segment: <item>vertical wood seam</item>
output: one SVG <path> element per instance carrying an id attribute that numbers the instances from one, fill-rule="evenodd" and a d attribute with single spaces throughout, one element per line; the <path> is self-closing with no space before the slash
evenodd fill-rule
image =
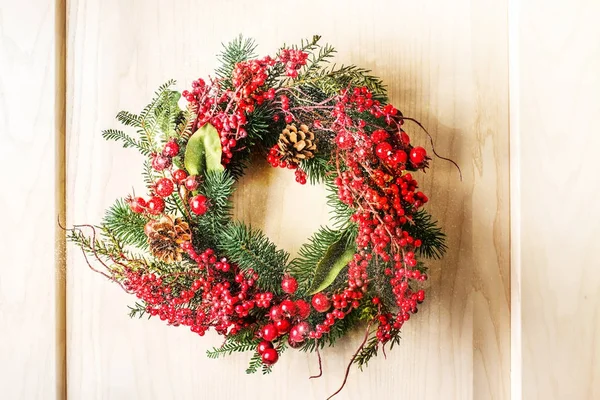
<path id="1" fill-rule="evenodd" d="M 66 220 L 66 82 L 66 0 L 55 0 L 55 19 L 55 157 L 56 163 L 55 168 L 56 184 L 55 201 L 58 221 L 65 227 Z M 66 295 L 66 238 L 65 233 L 58 224 L 55 228 L 55 244 L 56 248 L 55 255 L 55 313 L 56 317 L 55 326 L 56 341 L 55 356 L 56 380 L 56 400 L 62 400 L 67 398 L 67 366 Z"/>

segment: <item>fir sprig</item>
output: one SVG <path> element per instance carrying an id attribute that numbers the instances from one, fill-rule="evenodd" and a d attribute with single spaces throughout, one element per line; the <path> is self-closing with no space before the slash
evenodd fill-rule
<path id="1" fill-rule="evenodd" d="M 208 358 L 214 359 L 225 356 L 230 355 L 236 352 L 244 352 L 252 350 L 256 348 L 258 342 L 256 340 L 249 342 L 240 343 L 227 340 L 221 347 L 214 347 L 206 352 Z"/>
<path id="2" fill-rule="evenodd" d="M 147 249 L 147 237 L 144 231 L 144 227 L 148 220 L 143 214 L 138 214 L 133 212 L 124 200 L 119 199 L 107 210 L 103 220 L 103 224 L 112 234 L 116 239 L 125 244 L 143 249 Z"/>
<path id="3" fill-rule="evenodd" d="M 417 254 L 427 258 L 440 259 L 445 253 L 447 249 L 445 242 L 446 235 L 427 211 L 422 209 L 413 215 L 412 223 L 405 225 L 404 229 L 413 237 L 421 240 L 422 244 L 416 251 Z"/>
<path id="4" fill-rule="evenodd" d="M 223 86 L 229 89 L 234 88 L 231 80 L 233 72 L 237 63 L 256 57 L 254 52 L 257 46 L 254 40 L 249 38 L 244 38 L 241 34 L 237 38 L 226 44 L 223 44 L 223 50 L 217 57 L 221 65 L 215 71 L 217 77 L 220 79 Z"/>
<path id="5" fill-rule="evenodd" d="M 255 230 L 240 222 L 233 222 L 223 228 L 218 237 L 218 246 L 233 262 L 237 263 L 242 270 L 246 271 L 252 269 L 260 275 L 257 283 L 262 289 L 276 293 L 281 293 L 281 288 L 280 283 L 284 273 L 284 269 L 288 262 L 289 254 L 283 250 L 279 249 L 264 233 L 259 230 Z"/>

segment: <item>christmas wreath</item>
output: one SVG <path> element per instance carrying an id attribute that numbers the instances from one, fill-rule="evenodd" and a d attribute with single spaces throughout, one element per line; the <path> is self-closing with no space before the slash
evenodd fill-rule
<path id="1" fill-rule="evenodd" d="M 211 359 L 243 350 L 253 352 L 247 372 L 268 372 L 287 348 L 318 353 L 321 347 L 333 345 L 350 330 L 361 325 L 366 337 L 349 361 L 362 369 L 379 350 L 398 343 L 402 326 L 426 298 L 420 284 L 428 278 L 425 259 L 441 257 L 445 251 L 444 234 L 423 207 L 430 199 L 419 189 L 413 173 L 427 169 L 430 160 L 424 147 L 414 147 L 402 124 L 410 120 L 388 102 L 382 81 L 363 68 L 328 64 L 335 51 L 316 36 L 296 46 L 282 47 L 275 57 L 255 58 L 255 42 L 239 38 L 224 46 L 216 76 L 206 81 L 199 79 L 181 93 L 172 90 L 173 80 L 160 87 L 151 103 L 138 114 L 121 111 L 116 119 L 138 132 L 131 136 L 119 130 L 104 130 L 105 139 L 121 141 L 125 148 L 137 148 L 145 157 L 143 173 L 149 195 L 145 197 L 129 196 L 110 206 L 100 226 L 78 225 L 69 230 L 68 238 L 82 249 L 89 266 L 140 299 L 131 309 L 130 316 L 155 316 L 174 326 L 188 326 L 192 332 L 203 335 L 211 328 L 226 338 L 223 345 L 207 352 Z M 333 209 L 333 226 L 320 228 L 301 248 L 296 259 L 275 246 L 262 232 L 232 219 L 231 196 L 252 155 L 260 154 L 274 167 L 293 170 L 298 183 L 324 184 L 330 192 L 328 203 Z"/>

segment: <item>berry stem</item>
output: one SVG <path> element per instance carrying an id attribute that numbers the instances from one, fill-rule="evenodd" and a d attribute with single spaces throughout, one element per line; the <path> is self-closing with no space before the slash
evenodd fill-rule
<path id="1" fill-rule="evenodd" d="M 344 379 L 340 388 L 334 393 L 325 400 L 331 399 L 342 391 L 347 381 L 349 374 L 350 369 L 355 359 L 359 353 L 364 347 L 368 339 L 370 331 L 370 327 L 373 321 L 372 319 L 367 326 L 364 338 L 361 344 L 352 357 L 346 369 Z"/>

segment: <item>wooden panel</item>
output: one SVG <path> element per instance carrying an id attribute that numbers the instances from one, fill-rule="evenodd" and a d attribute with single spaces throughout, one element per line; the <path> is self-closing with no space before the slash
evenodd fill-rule
<path id="1" fill-rule="evenodd" d="M 317 32 L 340 50 L 338 60 L 370 67 L 388 82 L 392 100 L 405 114 L 420 119 L 432 132 L 439 152 L 455 159 L 463 169 L 464 181 L 460 182 L 456 170 L 448 163 L 435 159 L 432 171 L 420 179 L 433 200 L 431 208 L 449 234 L 450 252 L 443 262 L 432 264 L 429 302 L 405 328 L 402 346 L 373 362 L 364 373 L 353 371 L 341 399 L 507 399 L 509 394 L 508 172 L 508 95 L 506 2 L 437 1 L 426 3 L 403 1 L 362 2 L 351 0 L 342 5 L 314 0 L 303 1 L 301 8 L 294 1 L 214 2 L 180 1 L 169 3 L 157 1 L 71 0 L 68 11 L 68 199 L 70 222 L 97 222 L 116 196 L 126 195 L 134 183 L 141 189 L 139 158 L 100 138 L 101 129 L 114 126 L 113 115 L 120 109 L 140 110 L 157 86 L 171 77 L 180 77 L 181 87 L 212 72 L 221 43 L 241 33 L 258 39 L 261 53 L 273 52 L 282 42 L 296 42 Z M 319 380 L 306 379 L 317 367 L 315 356 L 287 353 L 270 377 L 244 375 L 248 354 L 217 361 L 205 359 L 205 349 L 221 342 L 213 335 L 201 339 L 183 329 L 164 326 L 160 321 L 129 321 L 125 304 L 132 301 L 120 289 L 90 272 L 79 255 L 69 257 L 68 306 L 69 394 L 72 398 L 149 399 L 178 398 L 260 399 L 266 391 L 287 399 L 322 398 L 334 391 L 341 382 L 343 370 L 358 343 L 357 336 L 324 354 L 325 376 Z M 300 188 L 289 173 L 257 166 L 243 181 L 236 196 L 237 216 L 262 228 L 278 244 L 293 252 L 327 218 L 322 188 Z M 283 207 L 313 207 L 315 219 L 299 219 Z M 415 141 L 426 143 L 425 134 L 411 128 Z"/>
<path id="2" fill-rule="evenodd" d="M 57 224 L 57 215 L 63 215 L 63 184 L 62 179 L 64 147 L 63 4 L 38 0 L 26 2 L 2 1 L 0 9 L 0 167 L 2 173 L 0 208 L 3 212 L 3 226 L 0 243 L 0 350 L 0 396 L 6 399 L 48 399 L 61 398 L 64 394 L 64 257 L 61 253 L 64 249 L 64 237 Z"/>
<path id="3" fill-rule="evenodd" d="M 598 126 L 600 122 L 600 29 L 598 22 L 600 7 L 599 1 L 555 2 L 529 0 L 521 2 L 517 12 L 520 19 L 517 80 L 520 91 L 515 99 L 518 113 L 517 130 L 512 133 L 520 143 L 518 154 L 520 169 L 517 173 L 520 196 L 513 206 L 520 214 L 520 261 L 522 309 L 522 357 L 523 399 L 600 399 L 600 347 L 598 340 L 600 329 L 600 257 L 597 251 L 597 242 L 600 235 L 600 181 L 597 174 L 600 169 Z"/>

